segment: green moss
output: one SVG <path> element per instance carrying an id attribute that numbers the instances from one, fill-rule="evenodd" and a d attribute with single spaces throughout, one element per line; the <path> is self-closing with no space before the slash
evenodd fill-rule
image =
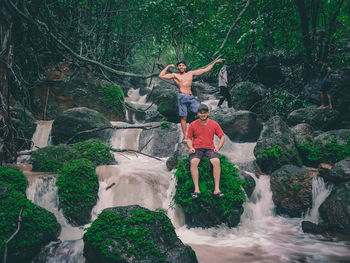
<path id="1" fill-rule="evenodd" d="M 33 166 L 32 171 L 39 171 L 56 172 L 64 166 L 70 160 L 79 158 L 80 155 L 78 151 L 67 145 L 62 144 L 57 146 L 48 146 L 37 150 L 32 153 L 30 162 Z"/>
<path id="2" fill-rule="evenodd" d="M 268 149 L 265 149 L 263 153 L 263 157 L 266 159 L 270 159 L 272 158 L 279 159 L 282 149 L 283 148 L 279 145 L 274 145 L 274 146 Z"/>
<path id="3" fill-rule="evenodd" d="M 237 169 L 234 164 L 229 162 L 226 157 L 220 155 L 221 169 L 220 189 L 226 196 L 222 198 L 217 198 L 213 196 L 214 184 L 212 172 L 212 166 L 209 160 L 205 158 L 202 159 L 199 165 L 199 182 L 201 193 L 200 198 L 192 198 L 191 194 L 195 188 L 191 177 L 190 168 L 190 163 L 188 157 L 180 160 L 177 166 L 177 170 L 175 176 L 177 180 L 176 191 L 174 198 L 175 203 L 181 206 L 187 214 L 198 214 L 207 209 L 215 208 L 218 214 L 224 223 L 227 216 L 236 208 L 241 208 L 241 204 L 245 199 L 245 194 L 241 186 L 246 182 L 239 178 L 237 173 Z"/>
<path id="4" fill-rule="evenodd" d="M 27 179 L 19 169 L 15 169 L 9 168 L 2 166 L 0 166 L 0 184 L 5 183 L 5 184 L 9 184 L 13 189 L 22 193 L 25 193 L 26 190 L 28 185 L 28 181 Z"/>
<path id="5" fill-rule="evenodd" d="M 60 226 L 55 218 L 54 214 L 34 204 L 26 198 L 24 194 L 8 188 L 6 198 L 2 195 L 0 201 L 0 217 L 2 218 L 0 221 L 0 257 L 3 258 L 4 248 L 4 244 L 16 230 L 19 216 L 21 208 L 23 208 L 22 217 L 22 221 L 20 226 L 20 230 L 14 238 L 9 242 L 7 255 L 8 259 L 8 262 L 30 262 L 39 251 L 41 247 L 46 245 L 51 241 L 56 240 L 60 231 Z M 2 193 L 4 189 L 4 183 L 1 187 Z"/>
<path id="6" fill-rule="evenodd" d="M 144 209 L 131 210 L 130 215 L 127 211 L 121 210 L 116 211 L 106 210 L 103 211 L 87 230 L 83 238 L 85 244 L 89 244 L 92 249 L 100 252 L 106 260 L 108 259 L 114 262 L 125 262 L 126 258 L 136 260 L 144 260 L 148 262 L 166 262 L 165 256 L 160 252 L 159 248 L 155 245 L 154 240 L 162 238 L 161 242 L 164 244 L 172 244 L 173 239 L 177 237 L 173 226 L 167 216 L 162 212 L 155 212 Z M 156 227 L 158 232 L 167 234 L 161 237 L 155 236 L 151 227 Z"/>
<path id="7" fill-rule="evenodd" d="M 108 146 L 97 139 L 92 139 L 81 142 L 76 143 L 71 147 L 76 150 L 77 150 L 82 158 L 85 158 L 89 160 L 95 164 L 95 165 L 110 164 L 112 163 L 114 159 L 109 146 Z"/>
<path id="8" fill-rule="evenodd" d="M 88 223 L 90 219 L 91 210 L 96 203 L 98 196 L 98 189 L 99 187 L 98 178 L 95 172 L 95 167 L 92 162 L 86 159 L 78 159 L 68 162 L 59 172 L 59 176 L 56 183 L 58 188 L 59 204 L 62 209 L 64 214 L 69 221 L 77 225 Z"/>
<path id="9" fill-rule="evenodd" d="M 116 112 L 125 112 L 125 108 L 124 95 L 123 91 L 120 86 L 114 85 L 105 85 L 101 84 L 99 88 L 99 92 L 102 97 L 103 102 L 107 108 L 114 110 Z"/>
<path id="10" fill-rule="evenodd" d="M 334 134 L 332 139 L 323 145 L 322 140 L 316 140 L 302 144 L 299 147 L 301 152 L 303 156 L 307 159 L 305 160 L 306 164 L 316 165 L 322 162 L 334 163 L 344 159 L 350 157 L 350 135 L 348 135 L 343 138 L 347 142 L 344 144 L 339 144 L 337 137 Z M 330 137 L 325 135 L 324 139 L 328 139 Z"/>

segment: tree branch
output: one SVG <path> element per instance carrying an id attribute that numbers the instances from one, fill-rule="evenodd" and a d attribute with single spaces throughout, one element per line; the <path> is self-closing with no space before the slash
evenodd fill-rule
<path id="1" fill-rule="evenodd" d="M 128 149 L 116 149 L 112 148 L 111 150 L 114 152 L 133 152 L 141 154 L 146 156 L 157 160 L 162 161 L 160 158 L 144 153 L 143 153 L 140 151 Z"/>
<path id="2" fill-rule="evenodd" d="M 6 242 L 5 241 L 4 248 L 4 255 L 3 262 L 6 263 L 7 259 L 7 246 L 10 241 L 16 236 L 20 229 L 21 221 L 22 221 L 22 217 L 23 207 L 21 207 L 18 219 L 17 229 L 16 230 Z"/>
<path id="3" fill-rule="evenodd" d="M 214 53 L 212 57 L 215 59 L 213 60 L 219 59 L 219 53 L 221 52 L 225 45 L 228 39 L 228 38 L 232 32 L 238 24 L 242 18 L 242 17 L 246 11 L 248 7 L 249 6 L 251 1 L 249 0 L 247 0 L 245 7 L 243 9 L 238 16 L 235 21 L 229 29 L 221 45 L 218 50 Z"/>
<path id="4" fill-rule="evenodd" d="M 80 55 L 73 50 L 62 41 L 55 35 L 51 32 L 47 25 L 43 22 L 33 18 L 19 10 L 14 3 L 13 4 L 11 0 L 5 0 L 17 14 L 24 18 L 24 19 L 37 26 L 39 30 L 44 29 L 49 35 L 52 38 L 62 47 L 72 55 L 79 60 L 87 62 L 93 64 L 102 68 L 114 74 L 122 76 L 141 78 L 147 79 L 148 78 L 159 75 L 159 72 L 144 75 L 121 71 L 116 70 L 102 63 L 97 61 Z"/>

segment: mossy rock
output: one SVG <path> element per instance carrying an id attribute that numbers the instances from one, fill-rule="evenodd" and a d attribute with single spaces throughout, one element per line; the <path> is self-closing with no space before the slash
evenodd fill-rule
<path id="1" fill-rule="evenodd" d="M 65 143 L 73 143 L 90 139 L 98 139 L 104 142 L 108 142 L 110 139 L 114 129 L 109 128 L 112 126 L 108 119 L 106 118 L 100 113 L 94 110 L 83 107 L 80 107 L 67 110 L 60 114 L 53 122 L 51 136 L 52 134 L 52 140 L 54 145 Z M 100 128 L 102 129 L 92 132 L 84 133 L 77 136 L 78 133 L 84 131 L 97 129 Z"/>
<path id="2" fill-rule="evenodd" d="M 176 262 L 187 263 L 198 262 L 194 252 L 189 246 L 185 246 L 177 236 L 169 218 L 162 212 L 155 212 L 141 207 L 137 205 L 132 206 L 108 208 L 103 211 L 87 230 L 83 237 L 84 243 L 84 254 L 87 263 L 95 262 L 122 263 L 132 262 L 135 263 L 141 263 Z"/>
<path id="3" fill-rule="evenodd" d="M 92 139 L 81 142 L 78 142 L 73 145 L 72 148 L 78 151 L 81 157 L 89 160 L 95 164 L 96 165 L 107 165 L 111 164 L 116 163 L 113 155 L 111 152 L 111 148 L 97 139 Z"/>
<path id="4" fill-rule="evenodd" d="M 240 220 L 240 217 L 243 212 L 242 204 L 245 199 L 245 194 L 242 188 L 245 181 L 239 178 L 236 167 L 226 159 L 228 158 L 220 155 L 221 169 L 220 190 L 226 195 L 221 198 L 213 196 L 214 186 L 212 167 L 210 161 L 206 158 L 202 159 L 199 165 L 199 183 L 201 194 L 199 198 L 192 198 L 191 193 L 195 190 L 190 171 L 190 162 L 188 157 L 180 160 L 177 166 L 177 170 L 175 176 L 177 180 L 176 191 L 174 198 L 175 203 L 184 209 L 186 217 L 186 223 L 191 226 L 210 227 L 225 223 L 231 227 L 237 226 Z"/>
<path id="5" fill-rule="evenodd" d="M 48 146 L 37 150 L 32 152 L 30 162 L 33 165 L 32 170 L 35 171 L 52 172 L 56 172 L 72 159 L 77 159 L 81 156 L 79 152 L 68 145 L 61 144 L 56 146 Z"/>
<path id="6" fill-rule="evenodd" d="M 7 263 L 25 263 L 30 262 L 43 246 L 57 239 L 61 228 L 54 214 L 34 204 L 29 200 L 25 196 L 23 193 L 14 190 L 13 187 L 4 183 L 0 182 L 0 192 L 2 193 L 0 196 L 0 216 L 3 220 L 0 220 L 0 257 L 4 258 L 4 244 L 12 235 L 16 231 L 20 212 L 22 207 L 23 210 L 21 215 L 22 219 L 19 232 L 15 236 L 8 244 L 7 257 Z M 3 195 L 5 187 L 6 189 L 6 195 Z"/>
<path id="7" fill-rule="evenodd" d="M 28 181 L 27 179 L 19 169 L 13 169 L 2 166 L 0 166 L 0 184 L 7 184 L 11 185 L 13 189 L 22 193 L 25 194 L 26 190 L 28 186 Z"/>
<path id="8" fill-rule="evenodd" d="M 98 193 L 99 185 L 98 178 L 95 172 L 95 167 L 91 161 L 82 158 L 70 161 L 59 171 L 59 176 L 56 182 L 58 188 L 59 204 L 60 208 L 62 208 L 65 216 L 70 223 L 75 226 L 86 224 L 90 222 L 92 208 L 94 207 L 98 198 Z"/>

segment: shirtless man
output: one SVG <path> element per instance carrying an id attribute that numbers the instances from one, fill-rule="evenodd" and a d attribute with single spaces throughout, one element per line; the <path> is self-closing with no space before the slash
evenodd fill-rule
<path id="1" fill-rule="evenodd" d="M 187 117 L 187 111 L 190 106 L 191 111 L 196 114 L 199 106 L 198 102 L 192 94 L 191 88 L 192 84 L 193 77 L 201 75 L 206 72 L 210 71 L 216 63 L 223 62 L 225 59 L 218 59 L 206 67 L 199 69 L 186 72 L 187 67 L 185 62 L 183 61 L 178 62 L 176 67 L 180 73 L 166 73 L 169 68 L 175 68 L 175 65 L 173 64 L 167 66 L 160 72 L 159 77 L 163 79 L 170 80 L 172 79 L 178 87 L 179 89 L 178 97 L 178 101 L 179 115 L 181 119 L 181 127 L 183 134 L 184 141 L 187 141 L 186 135 Z"/>

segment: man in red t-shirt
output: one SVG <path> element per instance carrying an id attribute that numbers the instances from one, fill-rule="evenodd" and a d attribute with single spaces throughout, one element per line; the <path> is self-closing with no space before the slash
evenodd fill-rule
<path id="1" fill-rule="evenodd" d="M 191 169 L 191 173 L 195 188 L 192 197 L 196 198 L 200 196 L 199 182 L 199 178 L 198 165 L 201 159 L 205 155 L 209 159 L 213 166 L 213 173 L 215 188 L 213 194 L 218 197 L 223 197 L 224 195 L 220 190 L 219 186 L 220 182 L 221 167 L 219 157 L 219 151 L 223 145 L 225 140 L 224 134 L 219 124 L 215 121 L 208 118 L 209 114 L 209 109 L 205 104 L 201 104 L 198 108 L 198 112 L 197 114 L 199 118 L 191 123 L 189 126 L 187 135 L 188 139 L 187 144 L 189 148 L 190 154 Z M 218 136 L 220 140 L 219 144 L 215 148 L 214 143 L 214 134 Z"/>

